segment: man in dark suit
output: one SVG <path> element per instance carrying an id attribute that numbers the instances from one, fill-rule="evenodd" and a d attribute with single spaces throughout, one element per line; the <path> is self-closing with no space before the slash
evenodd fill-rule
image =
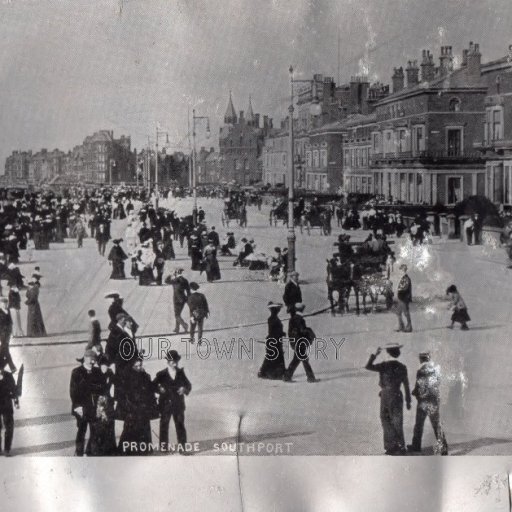
<path id="1" fill-rule="evenodd" d="M 167 450 L 169 441 L 169 425 L 171 417 L 173 418 L 176 430 L 178 444 L 184 449 L 187 438 L 187 434 L 185 426 L 185 396 L 191 392 L 192 386 L 183 369 L 178 367 L 178 363 L 181 357 L 176 350 L 169 350 L 166 355 L 167 367 L 157 373 L 153 383 L 155 387 L 155 392 L 159 394 L 160 430 L 160 441 L 162 450 Z"/>
<path id="2" fill-rule="evenodd" d="M 440 367 L 431 361 L 431 356 L 429 352 L 423 352 L 419 354 L 419 358 L 421 365 L 417 372 L 416 381 L 412 394 L 417 400 L 417 409 L 412 444 L 408 446 L 408 450 L 412 452 L 421 452 L 421 448 L 424 425 L 427 416 L 430 420 L 437 440 L 436 450 L 442 455 L 448 455 L 448 447 L 444 433 L 440 421 Z"/>
<path id="3" fill-rule="evenodd" d="M 299 276 L 299 272 L 294 271 L 290 273 L 288 282 L 285 287 L 283 297 L 283 301 L 286 306 L 288 313 L 292 313 L 294 305 L 298 303 L 302 303 L 302 295 L 300 287 L 298 280 Z"/>
<path id="4" fill-rule="evenodd" d="M 395 343 L 391 343 L 384 348 L 392 359 L 375 364 L 375 360 L 382 351 L 380 347 L 370 357 L 365 368 L 379 373 L 380 399 L 380 417 L 383 429 L 384 437 L 384 446 L 386 455 L 402 455 L 406 453 L 405 442 L 403 428 L 403 395 L 401 390 L 402 384 L 404 388 L 407 409 L 411 410 L 411 398 L 407 371 L 407 367 L 397 360 L 401 355 L 400 349 L 402 346 Z"/>
<path id="5" fill-rule="evenodd" d="M 171 284 L 173 287 L 173 301 L 175 321 L 175 326 L 174 333 L 179 334 L 180 326 L 184 328 L 184 332 L 188 332 L 188 326 L 181 316 L 182 312 L 190 294 L 190 288 L 188 280 L 183 276 L 184 268 L 177 268 L 173 275 L 166 278 L 166 284 Z"/>
<path id="6" fill-rule="evenodd" d="M 305 305 L 301 303 L 298 303 L 293 305 L 288 327 L 288 337 L 290 338 L 294 351 L 294 355 L 288 367 L 285 371 L 283 379 L 286 382 L 291 382 L 295 371 L 298 366 L 302 362 L 307 378 L 308 382 L 313 383 L 318 381 L 315 376 L 309 361 L 310 346 L 314 341 L 314 333 L 307 326 L 303 316 Z"/>
<path id="7" fill-rule="evenodd" d="M 1 431 L 3 427 L 5 430 L 4 446 L 3 447 L 5 455 L 9 458 L 12 444 L 14 429 L 13 406 L 13 402 L 17 409 L 19 406 L 16 385 L 14 379 L 11 373 L 4 371 L 5 362 L 0 361 L 0 454 L 2 451 Z"/>
<path id="8" fill-rule="evenodd" d="M 127 312 L 123 307 L 123 303 L 124 299 L 116 292 L 109 294 L 104 297 L 114 299 L 108 309 L 108 313 L 110 320 L 108 328 L 111 330 L 117 321 L 117 315 L 121 313 L 130 318 L 133 325 L 133 333 L 135 334 L 138 328 L 138 325 L 133 318 Z"/>
<path id="9" fill-rule="evenodd" d="M 209 242 L 210 242 L 217 248 L 219 247 L 220 243 L 219 236 L 217 232 L 215 231 L 215 227 L 212 226 L 210 231 L 207 236 Z"/>
<path id="10" fill-rule="evenodd" d="M 8 307 L 8 299 L 4 297 L 0 297 L 0 364 L 4 363 L 9 365 L 11 373 L 16 372 L 16 367 L 13 362 L 10 352 L 9 346 L 13 327 L 13 322 Z"/>
<path id="11" fill-rule="evenodd" d="M 96 415 L 96 407 L 97 397 L 102 393 L 103 387 L 103 378 L 101 370 L 95 366 L 96 354 L 93 350 L 86 350 L 84 354 L 83 358 L 76 360 L 82 364 L 71 372 L 70 387 L 70 396 L 72 404 L 72 415 L 76 418 L 77 424 L 77 433 L 75 443 L 75 456 L 84 456 L 84 447 L 87 454 L 91 454 L 91 438 L 94 434 L 93 430 L 93 426 Z M 88 425 L 90 434 L 86 449 L 85 446 L 85 438 Z"/>
<path id="12" fill-rule="evenodd" d="M 411 318 L 410 315 L 409 306 L 412 300 L 412 285 L 411 280 L 407 273 L 407 266 L 403 263 L 399 268 L 402 274 L 402 275 L 397 288 L 397 313 L 399 326 L 398 327 L 397 332 L 412 332 Z M 402 315 L 405 317 L 406 325 L 404 326 Z"/>
<path id="13" fill-rule="evenodd" d="M 202 338 L 204 319 L 209 316 L 209 308 L 207 300 L 204 294 L 197 292 L 199 286 L 196 282 L 191 282 L 190 285 L 192 292 L 188 297 L 187 303 L 190 310 L 190 337 L 193 344 L 196 327 L 198 332 L 198 342 L 200 343 Z"/>

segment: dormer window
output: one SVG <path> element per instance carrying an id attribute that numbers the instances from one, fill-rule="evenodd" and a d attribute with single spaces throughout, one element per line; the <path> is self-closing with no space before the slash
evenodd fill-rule
<path id="1" fill-rule="evenodd" d="M 449 111 L 454 112 L 459 112 L 461 107 L 461 102 L 459 98 L 451 98 L 449 104 Z"/>

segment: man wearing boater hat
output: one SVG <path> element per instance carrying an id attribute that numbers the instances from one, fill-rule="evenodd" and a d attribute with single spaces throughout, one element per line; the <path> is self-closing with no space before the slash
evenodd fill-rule
<path id="1" fill-rule="evenodd" d="M 375 353 L 371 355 L 365 368 L 379 373 L 380 399 L 380 417 L 383 429 L 385 454 L 390 455 L 402 455 L 406 453 L 403 425 L 403 395 L 401 390 L 402 384 L 404 388 L 407 409 L 411 410 L 411 398 L 406 365 L 396 360 L 400 357 L 402 345 L 393 343 L 387 344 L 384 348 L 391 359 L 375 364 L 375 360 L 382 351 L 382 347 L 378 347 Z"/>
<path id="2" fill-rule="evenodd" d="M 169 350 L 166 355 L 167 367 L 157 373 L 153 383 L 156 392 L 159 396 L 158 404 L 160 415 L 160 437 L 161 449 L 164 451 L 168 449 L 169 437 L 169 424 L 172 416 L 175 424 L 178 445 L 179 443 L 184 450 L 187 439 L 187 434 L 185 426 L 185 396 L 191 392 L 192 386 L 183 369 L 177 366 L 181 358 L 176 350 Z"/>

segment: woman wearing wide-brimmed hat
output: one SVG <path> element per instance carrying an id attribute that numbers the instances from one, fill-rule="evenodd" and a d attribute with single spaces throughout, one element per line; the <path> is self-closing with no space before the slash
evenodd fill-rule
<path id="1" fill-rule="evenodd" d="M 265 344 L 266 345 L 265 358 L 258 373 L 258 377 L 269 379 L 277 379 L 282 380 L 286 369 L 285 364 L 282 340 L 286 335 L 284 331 L 282 323 L 278 315 L 284 305 L 277 303 L 269 302 L 268 307 L 270 314 L 268 321 L 268 333 Z"/>
<path id="2" fill-rule="evenodd" d="M 125 275 L 124 262 L 128 257 L 120 245 L 123 239 L 113 239 L 113 245 L 108 256 L 108 261 L 111 262 L 112 268 L 112 272 L 109 279 L 119 280 L 117 279 L 125 279 Z"/>

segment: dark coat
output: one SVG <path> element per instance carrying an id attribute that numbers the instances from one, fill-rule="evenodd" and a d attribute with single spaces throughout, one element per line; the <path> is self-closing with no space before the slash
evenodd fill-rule
<path id="1" fill-rule="evenodd" d="M 4 414 L 13 413 L 13 400 L 17 400 L 17 394 L 16 385 L 13 377 L 11 373 L 7 372 L 2 372 L 3 378 L 0 379 L 0 414 Z"/>
<path id="2" fill-rule="evenodd" d="M 161 414 L 171 411 L 175 413 L 185 411 L 185 395 L 188 395 L 192 391 L 192 386 L 185 373 L 182 368 L 178 368 L 176 372 L 176 378 L 173 380 L 170 375 L 168 370 L 164 369 L 158 372 L 153 382 L 155 392 L 159 394 L 159 410 Z M 178 394 L 178 389 L 183 387 L 185 391 L 183 395 Z"/>
<path id="3" fill-rule="evenodd" d="M 201 311 L 203 318 L 209 316 L 209 308 L 207 300 L 203 293 L 195 292 L 188 296 L 187 303 L 190 309 L 191 316 L 196 311 Z"/>
<path id="4" fill-rule="evenodd" d="M 9 292 L 8 297 L 8 305 L 9 309 L 15 309 L 19 310 L 21 307 L 21 297 L 19 292 L 15 292 L 12 288 Z"/>
<path id="5" fill-rule="evenodd" d="M 412 302 L 412 285 L 410 277 L 406 273 L 400 280 L 397 289 L 397 298 L 401 301 L 408 303 Z"/>
<path id="6" fill-rule="evenodd" d="M 27 320 L 27 337 L 41 337 L 46 336 L 46 331 L 40 306 L 38 299 L 39 293 L 39 289 L 36 285 L 27 290 L 26 297 L 26 303 L 28 307 Z"/>
<path id="7" fill-rule="evenodd" d="M 283 300 L 288 310 L 292 307 L 297 303 L 302 303 L 302 295 L 301 290 L 299 285 L 289 280 L 285 287 L 283 296 Z"/>
<path id="8" fill-rule="evenodd" d="M 0 309 L 0 344 L 8 343 L 12 332 L 13 322 L 10 313 Z"/>
<path id="9" fill-rule="evenodd" d="M 166 278 L 166 283 L 173 285 L 173 301 L 176 306 L 176 304 L 181 305 L 187 303 L 188 296 L 190 295 L 190 289 L 188 280 L 182 276 L 179 276 L 174 279 L 170 278 Z"/>
<path id="10" fill-rule="evenodd" d="M 92 421 L 95 417 L 96 413 L 96 404 L 98 396 L 102 394 L 104 387 L 104 377 L 99 368 L 93 366 L 89 372 L 84 366 L 80 366 L 72 370 L 70 382 L 70 396 L 72 404 L 72 415 L 77 407 L 83 407 L 84 418 Z"/>

